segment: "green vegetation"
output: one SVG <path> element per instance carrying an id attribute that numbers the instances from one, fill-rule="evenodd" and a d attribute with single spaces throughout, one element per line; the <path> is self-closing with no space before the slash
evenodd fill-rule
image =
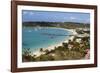
<path id="1" fill-rule="evenodd" d="M 84 59 L 84 58 L 86 54 L 86 49 L 90 49 L 89 38 L 90 37 L 85 37 L 81 38 L 81 41 L 79 42 L 75 41 L 77 40 L 77 37 L 73 37 L 75 38 L 71 41 L 70 39 L 68 43 L 64 43 L 63 41 L 62 46 L 55 47 L 54 49 L 49 51 L 49 50 L 46 49 L 45 51 L 43 48 L 40 48 L 40 52 L 44 52 L 44 54 L 42 54 L 39 56 L 33 55 L 32 57 L 30 50 L 31 49 L 26 49 L 24 52 L 22 58 L 23 56 L 23 62 L 39 61 L 50 61 L 65 60 L 78 60 L 76 59 L 80 60 L 78 59 Z"/>
<path id="2" fill-rule="evenodd" d="M 88 27 L 89 29 L 90 25 L 88 24 L 81 23 L 69 22 L 23 22 L 23 27 L 34 27 L 38 26 L 43 27 L 58 27 L 70 29 L 81 28 Z"/>
<path id="3" fill-rule="evenodd" d="M 31 61 L 35 60 L 35 55 L 33 56 L 31 56 L 31 52 L 29 48 L 28 49 L 24 49 L 23 55 L 22 56 L 22 60 L 25 62 Z"/>

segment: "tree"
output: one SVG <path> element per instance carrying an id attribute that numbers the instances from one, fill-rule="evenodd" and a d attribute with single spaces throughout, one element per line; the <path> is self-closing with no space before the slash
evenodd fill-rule
<path id="1" fill-rule="evenodd" d="M 43 52 L 43 48 L 40 48 L 40 52 Z"/>
<path id="2" fill-rule="evenodd" d="M 68 48 L 68 44 L 66 43 L 62 43 L 62 44 L 64 48 Z"/>

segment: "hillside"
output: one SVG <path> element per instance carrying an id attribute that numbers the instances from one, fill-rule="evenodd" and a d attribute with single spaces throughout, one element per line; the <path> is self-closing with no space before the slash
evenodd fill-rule
<path id="1" fill-rule="evenodd" d="M 89 29 L 90 25 L 90 24 L 79 23 L 73 22 L 23 22 L 23 27 L 34 27 L 38 26 L 43 27 L 56 27 L 69 28 L 81 28 L 88 27 Z"/>

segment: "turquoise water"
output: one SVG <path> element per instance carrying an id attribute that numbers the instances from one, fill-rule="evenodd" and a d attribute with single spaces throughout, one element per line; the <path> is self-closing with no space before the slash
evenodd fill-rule
<path id="1" fill-rule="evenodd" d="M 60 44 L 58 43 L 65 41 L 63 40 L 67 40 L 65 39 L 70 37 L 69 36 L 65 36 L 65 35 L 69 35 L 72 33 L 70 32 L 60 28 L 56 28 L 50 27 L 52 28 L 47 28 L 43 27 L 39 28 L 35 27 L 37 28 L 32 28 L 26 27 L 28 28 L 23 28 L 22 31 L 22 47 L 24 51 L 24 48 L 30 48 L 31 51 L 36 51 L 38 49 L 42 48 L 46 48 L 55 44 Z"/>

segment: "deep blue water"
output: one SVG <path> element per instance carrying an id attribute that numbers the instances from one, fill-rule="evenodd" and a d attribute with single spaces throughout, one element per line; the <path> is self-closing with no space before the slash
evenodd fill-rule
<path id="1" fill-rule="evenodd" d="M 34 28 L 32 28 L 26 27 L 28 28 L 23 28 L 22 31 L 22 47 L 24 51 L 24 48 L 30 48 L 31 51 L 36 51 L 37 49 L 44 48 L 51 46 L 55 44 L 59 44 L 59 43 L 64 41 L 65 39 L 69 37 L 70 36 L 65 36 L 63 35 L 67 35 L 71 34 L 71 32 L 64 30 L 60 28 L 61 29 L 57 28 L 52 28 L 54 27 L 50 28 L 41 27 L 41 29 L 37 28 L 38 27 Z"/>

